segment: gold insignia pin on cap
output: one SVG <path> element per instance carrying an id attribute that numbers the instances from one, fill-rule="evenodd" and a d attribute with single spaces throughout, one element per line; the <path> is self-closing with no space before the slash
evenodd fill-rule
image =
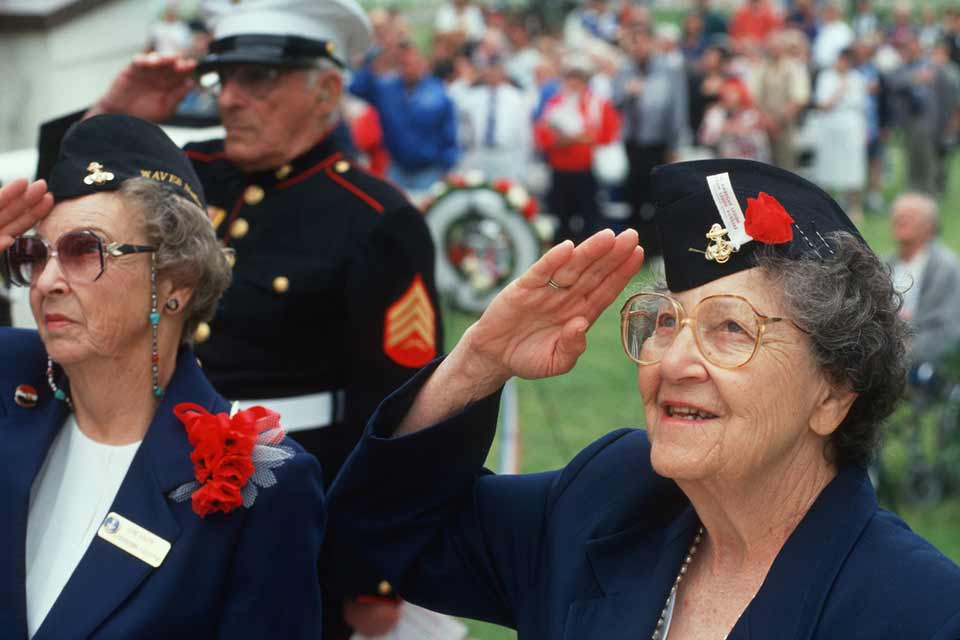
<path id="1" fill-rule="evenodd" d="M 382 580 L 378 585 L 377 591 L 380 596 L 386 596 L 390 594 L 392 590 L 392 585 L 386 580 Z"/>
<path id="2" fill-rule="evenodd" d="M 688 251 L 702 253 L 707 261 L 714 261 L 719 264 L 724 264 L 729 261 L 732 254 L 739 250 L 727 239 L 728 234 L 728 230 L 724 228 L 719 223 L 714 223 L 705 235 L 709 242 L 704 252 L 690 247 Z"/>
<path id="3" fill-rule="evenodd" d="M 88 164 L 87 169 L 89 175 L 85 176 L 83 180 L 86 185 L 101 185 L 111 181 L 115 178 L 113 173 L 104 170 L 104 166 L 98 162 L 92 162 Z"/>

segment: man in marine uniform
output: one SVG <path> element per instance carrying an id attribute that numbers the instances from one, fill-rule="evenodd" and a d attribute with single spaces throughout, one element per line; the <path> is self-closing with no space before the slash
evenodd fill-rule
<path id="1" fill-rule="evenodd" d="M 281 413 L 284 428 L 320 460 L 328 485 L 360 436 L 366 421 L 381 399 L 442 350 L 442 334 L 434 280 L 434 247 L 422 216 L 397 189 L 357 168 L 345 154 L 339 133 L 339 104 L 344 85 L 343 70 L 370 45 L 370 27 L 364 12 L 353 0 L 251 0 L 226 7 L 213 23 L 215 40 L 198 64 L 172 57 L 140 56 L 116 78 L 108 91 L 88 113 L 123 112 L 158 121 L 168 118 L 195 78 L 216 89 L 225 138 L 185 146 L 206 191 L 212 221 L 224 243 L 234 250 L 234 280 L 210 325 L 201 325 L 195 337 L 196 350 L 208 377 L 223 396 L 247 404 L 263 404 Z M 388 630 L 396 616 L 391 585 L 377 579 L 370 582 L 371 595 L 386 596 L 388 601 L 346 599 L 345 617 L 366 633 Z M 41 176 L 49 153 L 55 155 L 60 136 L 77 115 L 46 124 L 41 132 Z M 346 629 L 333 623 L 326 637 L 345 637 Z"/>

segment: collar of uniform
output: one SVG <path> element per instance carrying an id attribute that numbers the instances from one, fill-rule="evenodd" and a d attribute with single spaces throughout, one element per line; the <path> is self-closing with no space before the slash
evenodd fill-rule
<path id="1" fill-rule="evenodd" d="M 266 189 L 282 188 L 287 183 L 298 178 L 315 167 L 331 160 L 331 158 L 342 151 L 341 145 L 337 141 L 332 129 L 313 147 L 303 154 L 280 166 L 270 170 L 249 174 L 247 182 L 251 184 L 256 184 Z"/>

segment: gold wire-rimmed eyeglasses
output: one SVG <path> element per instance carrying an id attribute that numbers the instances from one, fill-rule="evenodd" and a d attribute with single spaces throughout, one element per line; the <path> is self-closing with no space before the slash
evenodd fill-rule
<path id="1" fill-rule="evenodd" d="M 702 298 L 688 315 L 679 301 L 660 293 L 643 292 L 631 296 L 621 308 L 621 336 L 624 349 L 630 359 L 640 365 L 657 364 L 685 325 L 689 325 L 699 350 L 706 360 L 720 368 L 733 369 L 744 366 L 754 358 L 768 324 L 786 321 L 805 332 L 791 320 L 762 314 L 744 297 L 733 294 L 717 294 Z"/>

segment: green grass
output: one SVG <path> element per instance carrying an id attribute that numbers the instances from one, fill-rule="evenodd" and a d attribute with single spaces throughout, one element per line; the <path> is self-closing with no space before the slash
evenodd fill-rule
<path id="1" fill-rule="evenodd" d="M 651 276 L 643 271 L 598 321 L 588 335 L 588 349 L 571 373 L 557 378 L 539 381 L 517 381 L 521 431 L 521 468 L 526 473 L 561 467 L 586 445 L 608 431 L 623 426 L 643 426 L 642 402 L 636 387 L 636 369 L 623 354 L 619 341 L 617 312 L 624 299 Z M 955 497 L 936 506 L 923 509 L 912 507 L 898 508 L 892 504 L 884 505 L 900 514 L 916 531 L 929 540 L 955 561 L 960 562 L 960 499 Z M 960 252 L 960 160 L 954 158 L 951 189 L 941 206 L 943 242 Z M 866 217 L 861 226 L 862 232 L 878 253 L 885 254 L 894 248 L 889 236 L 889 221 L 885 214 Z M 515 632 L 491 625 L 469 621 L 472 637 L 482 640 L 511 640 L 516 638 Z M 474 318 L 446 309 L 447 344 L 450 348 Z M 888 186 L 888 200 L 902 188 L 902 157 L 897 149 L 892 149 L 893 178 Z M 884 462 L 895 470 L 903 466 L 902 446 L 893 438 L 885 452 Z M 491 453 L 490 466 L 495 469 L 498 460 L 495 451 Z"/>

